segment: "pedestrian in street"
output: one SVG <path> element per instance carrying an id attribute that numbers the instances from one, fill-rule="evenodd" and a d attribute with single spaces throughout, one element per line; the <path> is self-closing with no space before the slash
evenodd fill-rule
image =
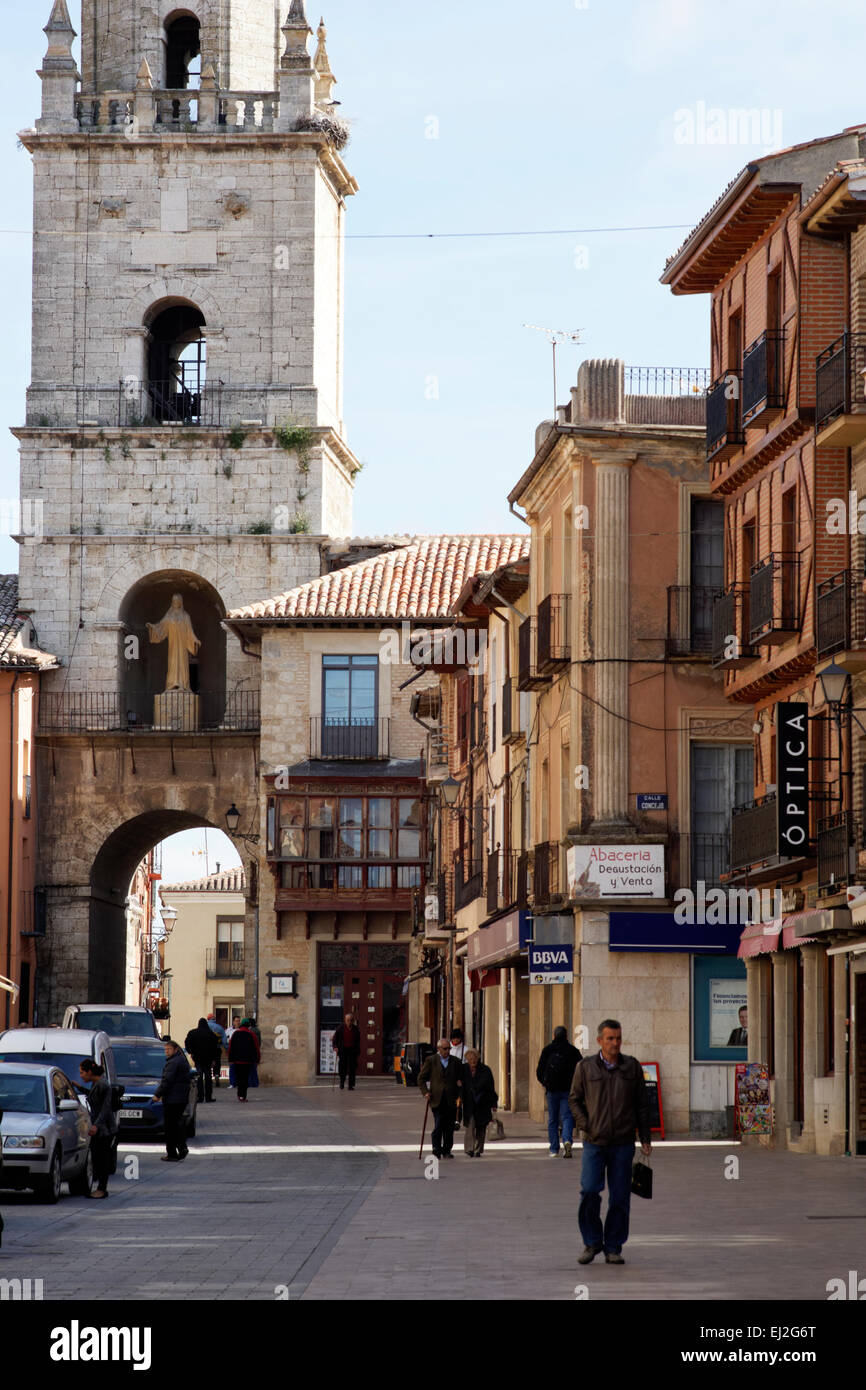
<path id="1" fill-rule="evenodd" d="M 261 1052 L 257 1038 L 249 1027 L 249 1020 L 244 1019 L 233 1032 L 229 1044 L 229 1061 L 234 1070 L 238 1101 L 246 1103 L 248 1099 L 248 1092 L 251 1071 L 261 1059 Z"/>
<path id="2" fill-rule="evenodd" d="M 463 1031 L 458 1027 L 451 1029 L 450 1038 L 450 1054 L 463 1063 L 466 1059 L 466 1048 Z"/>
<path id="3" fill-rule="evenodd" d="M 569 1042 L 567 1028 L 558 1025 L 554 1030 L 553 1040 L 541 1052 L 536 1071 L 537 1079 L 545 1087 L 548 1117 L 549 1152 L 551 1157 L 557 1157 L 560 1151 L 559 1131 L 561 1126 L 564 1158 L 572 1158 L 573 1119 L 569 1104 L 569 1091 L 577 1064 L 581 1059 L 581 1052 Z"/>
<path id="4" fill-rule="evenodd" d="M 189 1031 L 184 1042 L 185 1051 L 192 1057 L 197 1073 L 197 1093 L 199 1103 L 214 1103 L 212 1091 L 213 1071 L 214 1060 L 220 1051 L 218 1042 L 205 1018 L 200 1018 L 196 1029 Z"/>
<path id="5" fill-rule="evenodd" d="M 449 1038 L 441 1038 L 437 1046 L 437 1051 L 426 1058 L 419 1073 L 418 1085 L 423 1096 L 428 1097 L 435 1121 L 432 1136 L 432 1151 L 437 1158 L 452 1158 L 453 1138 L 458 1106 L 462 1091 L 461 1063 L 449 1053 L 451 1046 Z"/>
<path id="6" fill-rule="evenodd" d="M 651 1155 L 651 1133 L 648 1101 L 642 1066 L 638 1060 L 621 1053 L 622 1031 L 619 1021 L 605 1018 L 598 1030 L 599 1053 L 582 1059 L 575 1070 L 569 1100 L 575 1122 L 584 1135 L 580 1206 L 578 1216 L 584 1248 L 577 1263 L 588 1264 L 603 1250 L 608 1264 L 623 1265 L 622 1248 L 628 1239 L 632 1168 L 636 1129 L 645 1158 Z M 603 1228 L 601 1218 L 601 1196 L 607 1174 L 608 1208 Z"/>
<path id="7" fill-rule="evenodd" d="M 161 1161 L 170 1162 L 183 1161 L 189 1153 L 184 1132 L 183 1115 L 189 1100 L 190 1080 L 191 1069 L 187 1059 L 179 1045 L 168 1036 L 163 1041 L 166 1059 L 160 1083 L 153 1097 L 162 1101 L 164 1117 L 164 1133 L 166 1152 Z"/>
<path id="8" fill-rule="evenodd" d="M 104 1068 L 91 1059 L 84 1059 L 79 1066 L 80 1080 L 89 1088 L 86 1093 L 86 1101 L 91 1120 L 89 1131 L 91 1138 L 90 1149 L 96 1186 L 88 1195 L 95 1199 L 105 1199 L 108 1194 L 108 1180 L 114 1165 L 114 1149 L 118 1128 L 117 1117 L 113 1106 L 111 1086 L 104 1080 L 105 1072 Z"/>
<path id="9" fill-rule="evenodd" d="M 464 1151 L 468 1157 L 482 1157 L 487 1128 L 498 1105 L 498 1100 L 493 1074 L 490 1068 L 481 1062 L 479 1051 L 471 1048 L 466 1050 L 462 1073 L 462 1107 L 464 1131 Z"/>
<path id="10" fill-rule="evenodd" d="M 333 1035 L 332 1042 L 333 1049 L 337 1052 L 340 1089 L 343 1089 L 347 1078 L 349 1091 L 355 1090 L 357 1064 L 361 1048 L 361 1039 L 360 1030 L 353 1014 L 347 1013 L 343 1022 L 338 1026 Z"/>
<path id="11" fill-rule="evenodd" d="M 207 1019 L 209 1027 L 216 1037 L 218 1044 L 217 1052 L 213 1065 L 213 1078 L 215 1087 L 219 1088 L 220 1084 L 222 1057 L 222 1050 L 227 1048 L 227 1036 L 226 1031 L 216 1019 L 214 1014 L 210 1014 Z"/>

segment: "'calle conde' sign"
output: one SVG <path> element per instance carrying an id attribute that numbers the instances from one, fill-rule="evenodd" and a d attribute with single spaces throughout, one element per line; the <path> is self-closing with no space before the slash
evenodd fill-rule
<path id="1" fill-rule="evenodd" d="M 776 707 L 778 852 L 780 856 L 798 856 L 808 851 L 809 833 L 808 748 L 808 709 L 804 703 L 781 702 Z"/>

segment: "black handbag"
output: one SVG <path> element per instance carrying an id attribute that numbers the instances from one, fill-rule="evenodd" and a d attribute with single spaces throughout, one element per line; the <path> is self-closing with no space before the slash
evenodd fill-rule
<path id="1" fill-rule="evenodd" d="M 653 1172 L 648 1162 L 638 1159 L 632 1164 L 631 1191 L 634 1195 L 646 1199 L 651 1199 L 653 1194 Z"/>

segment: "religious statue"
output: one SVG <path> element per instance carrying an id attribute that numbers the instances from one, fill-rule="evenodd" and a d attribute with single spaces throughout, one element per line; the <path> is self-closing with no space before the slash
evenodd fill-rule
<path id="1" fill-rule="evenodd" d="M 182 595 L 176 592 L 172 597 L 170 607 L 158 624 L 147 623 L 150 643 L 168 642 L 166 693 L 175 690 L 190 691 L 189 666 L 189 656 L 196 654 L 201 645 L 194 633 L 189 615 L 184 609 Z"/>

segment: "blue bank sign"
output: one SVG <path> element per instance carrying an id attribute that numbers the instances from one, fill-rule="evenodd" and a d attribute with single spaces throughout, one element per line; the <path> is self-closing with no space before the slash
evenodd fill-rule
<path id="1" fill-rule="evenodd" d="M 529 949 L 529 984 L 573 984 L 573 945 L 531 945 Z"/>

